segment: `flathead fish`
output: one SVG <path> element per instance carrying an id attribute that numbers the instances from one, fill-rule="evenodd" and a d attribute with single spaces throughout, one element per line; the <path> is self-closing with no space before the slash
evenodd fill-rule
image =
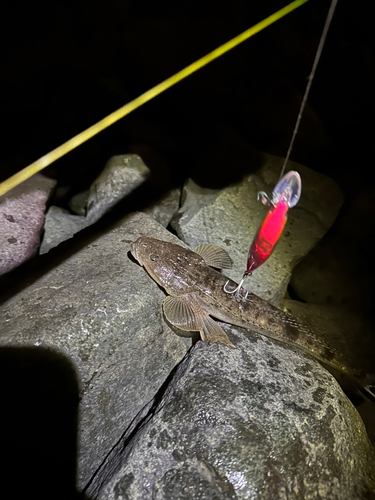
<path id="1" fill-rule="evenodd" d="M 293 316 L 280 310 L 254 294 L 250 292 L 244 301 L 223 291 L 228 279 L 216 269 L 231 268 L 232 262 L 225 250 L 213 244 L 200 245 L 193 251 L 172 243 L 141 235 L 132 245 L 131 253 L 157 283 L 164 288 L 168 295 L 164 301 L 163 308 L 166 319 L 178 329 L 186 331 L 199 331 L 203 342 L 220 342 L 230 347 L 234 347 L 223 329 L 213 318 L 247 329 L 300 349 L 325 365 L 356 379 L 362 378 L 363 374 L 351 367 L 337 350 L 327 344 Z M 234 287 L 238 285 L 230 280 L 229 284 Z M 374 388 L 366 386 L 366 393 Z"/>

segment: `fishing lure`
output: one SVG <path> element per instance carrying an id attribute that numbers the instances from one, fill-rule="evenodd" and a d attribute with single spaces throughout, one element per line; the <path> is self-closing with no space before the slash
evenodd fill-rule
<path id="1" fill-rule="evenodd" d="M 273 251 L 281 235 L 287 220 L 287 214 L 288 210 L 296 205 L 300 199 L 302 185 L 300 176 L 297 171 L 289 171 L 277 184 L 272 193 L 272 201 L 264 191 L 259 192 L 257 198 L 261 200 L 262 204 L 269 206 L 268 212 L 258 230 L 249 250 L 246 270 L 238 286 L 232 290 L 227 287 L 229 280 L 224 287 L 224 291 L 229 294 L 235 294 L 236 300 L 245 300 L 249 292 L 247 291 L 245 296 L 241 295 L 241 288 L 246 278 L 269 258 Z"/>

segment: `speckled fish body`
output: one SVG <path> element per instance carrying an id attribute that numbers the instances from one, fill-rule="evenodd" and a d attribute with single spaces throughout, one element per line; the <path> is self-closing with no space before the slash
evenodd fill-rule
<path id="1" fill-rule="evenodd" d="M 238 301 L 234 295 L 227 294 L 223 289 L 228 279 L 206 262 L 215 263 L 215 248 L 223 252 L 216 262 L 216 267 L 222 267 L 223 256 L 229 258 L 224 250 L 209 244 L 213 251 L 205 258 L 205 246 L 198 247 L 194 252 L 178 245 L 144 236 L 133 243 L 132 252 L 134 256 L 158 284 L 164 288 L 169 295 L 164 302 L 164 312 L 167 320 L 179 328 L 189 331 L 200 331 L 203 341 L 218 341 L 234 347 L 223 330 L 211 317 L 261 334 L 276 340 L 301 349 L 324 364 L 351 376 L 357 376 L 356 371 L 350 368 L 337 351 L 320 339 L 291 315 L 283 312 L 252 293 L 248 295 L 246 300 Z M 230 285 L 236 285 L 233 281 Z"/>

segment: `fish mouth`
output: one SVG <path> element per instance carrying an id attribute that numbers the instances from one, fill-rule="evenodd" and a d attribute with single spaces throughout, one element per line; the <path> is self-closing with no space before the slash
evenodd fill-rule
<path id="1" fill-rule="evenodd" d="M 147 262 L 147 257 L 150 251 L 150 246 L 148 243 L 148 238 L 144 236 L 140 236 L 138 239 L 130 244 L 130 252 L 131 254 L 138 263 L 142 266 L 144 266 L 144 261 L 146 260 Z"/>
<path id="2" fill-rule="evenodd" d="M 132 242 L 130 246 L 130 251 L 133 257 L 140 263 L 140 260 L 137 252 L 138 244 L 137 246 L 137 241 L 133 242 Z"/>

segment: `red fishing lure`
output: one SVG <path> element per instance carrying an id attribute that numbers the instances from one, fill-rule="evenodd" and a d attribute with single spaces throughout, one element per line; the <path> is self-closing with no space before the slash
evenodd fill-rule
<path id="1" fill-rule="evenodd" d="M 240 293 L 244 280 L 256 269 L 267 260 L 273 251 L 281 235 L 287 220 L 287 211 L 298 203 L 300 197 L 302 184 L 299 173 L 295 171 L 289 171 L 278 183 L 273 190 L 272 201 L 264 191 L 258 193 L 258 201 L 260 197 L 262 203 L 269 206 L 269 210 L 260 226 L 252 243 L 249 251 L 246 270 L 240 283 L 234 290 L 227 290 L 228 281 L 223 289 L 227 292 L 231 294 L 235 293 L 237 299 L 246 299 L 248 292 L 244 298 Z"/>

